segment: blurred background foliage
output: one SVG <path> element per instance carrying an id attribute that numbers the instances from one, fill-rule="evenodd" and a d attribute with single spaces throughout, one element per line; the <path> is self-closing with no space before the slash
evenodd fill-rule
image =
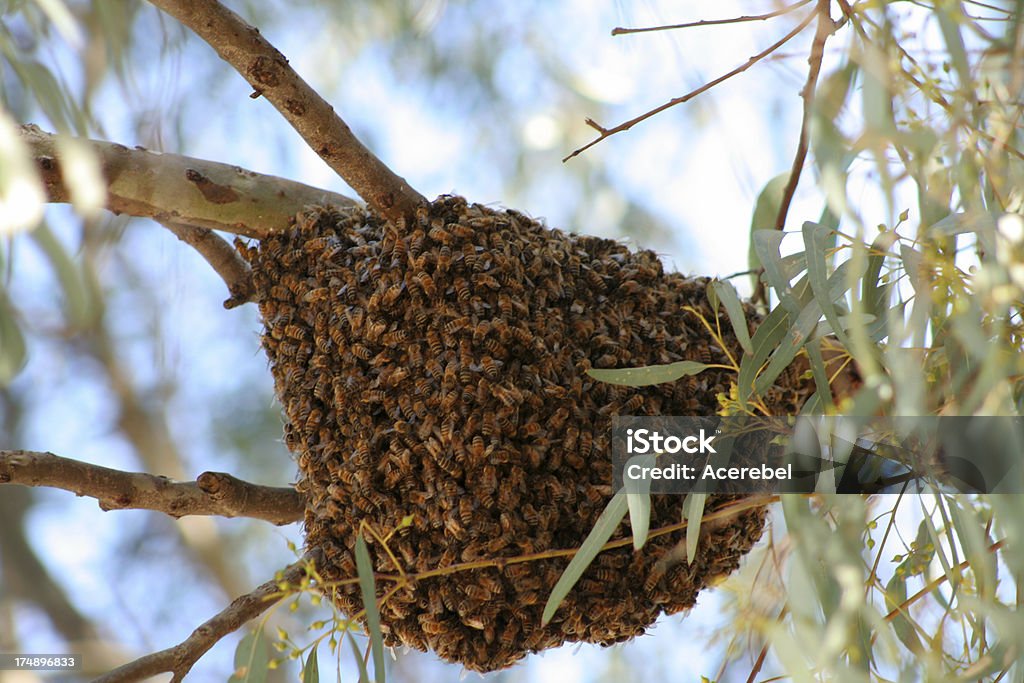
<path id="1" fill-rule="evenodd" d="M 1021 217 L 1024 38 L 1021 2 L 836 2 L 831 15 L 845 22 L 828 43 L 810 125 L 811 156 L 782 234 L 772 231 L 782 174 L 789 168 L 801 122 L 801 89 L 813 30 L 806 31 L 752 70 L 563 164 L 560 159 L 594 135 L 584 117 L 610 127 L 716 77 L 772 43 L 813 10 L 813 2 L 768 21 L 609 38 L 613 26 L 665 24 L 777 10 L 774 3 L 645 3 L 307 0 L 230 3 L 272 41 L 381 157 L 427 196 L 453 191 L 545 216 L 552 226 L 629 240 L 657 250 L 682 270 L 720 276 L 747 269 L 747 242 L 787 335 L 757 337 L 737 373 L 771 389 L 769 370 L 806 348 L 823 334 L 836 334 L 860 370 L 864 386 L 838 407 L 823 398 L 812 407 L 864 414 L 1018 414 L 1021 406 L 1024 225 Z M 96 212 L 85 161 L 77 207 L 47 206 L 39 226 L 0 243 L 0 446 L 44 450 L 109 466 L 188 479 L 208 468 L 263 483 L 289 482 L 293 476 L 252 307 L 223 311 L 223 286 L 202 260 L 154 223 Z M 1024 635 L 1018 587 L 1024 567 L 1024 502 L 1019 495 L 907 497 L 784 499 L 766 536 L 739 573 L 708 595 L 689 617 L 663 620 L 653 635 L 622 647 L 556 651 L 491 679 L 641 680 L 705 675 L 715 680 L 966 680 L 1018 678 Z M 210 49 L 144 2 L 9 0 L 0 4 L 0 186 L 10 191 L 17 155 L 9 142 L 15 122 L 232 163 L 351 194 L 264 102 L 249 100 L 247 87 Z M 0 500 L 0 651 L 85 651 L 98 666 L 178 642 L 206 617 L 292 559 L 287 542 L 302 544 L 298 527 L 276 530 L 242 520 L 170 519 L 141 512 L 104 513 L 63 493 L 4 487 Z M 413 652 L 388 663 L 392 680 L 448 680 L 458 670 Z M 273 623 L 301 642 L 305 627 L 331 615 L 304 602 L 295 614 L 280 610 Z M 231 643 L 223 643 L 196 667 L 194 680 L 223 680 L 231 670 Z M 726 408 L 747 410 L 753 398 L 739 391 Z"/>

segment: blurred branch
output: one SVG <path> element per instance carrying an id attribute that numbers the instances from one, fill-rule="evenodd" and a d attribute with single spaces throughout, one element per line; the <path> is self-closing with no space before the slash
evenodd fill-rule
<path id="1" fill-rule="evenodd" d="M 575 150 L 561 161 L 566 162 L 607 138 L 613 135 L 630 129 L 635 125 L 663 111 L 679 104 L 684 103 L 725 81 L 747 70 L 758 62 L 779 49 L 789 41 L 804 30 L 811 22 L 817 13 L 809 13 L 793 30 L 763 51 L 749 58 L 744 64 L 682 96 L 673 99 L 632 119 L 610 128 L 604 128 L 591 119 L 586 120 L 586 124 L 598 131 L 599 136 L 585 145 Z"/>
<path id="2" fill-rule="evenodd" d="M 125 683 L 144 680 L 161 673 L 172 673 L 172 683 L 180 682 L 199 659 L 219 641 L 268 609 L 284 596 L 280 587 L 282 583 L 297 584 L 306 574 L 312 558 L 308 556 L 290 565 L 273 579 L 235 600 L 226 608 L 195 629 L 189 637 L 177 645 L 139 658 L 95 679 L 93 683 Z"/>
<path id="3" fill-rule="evenodd" d="M 107 208 L 117 214 L 125 214 L 258 238 L 283 231 L 299 211 L 311 204 L 331 204 L 344 207 L 356 206 L 354 201 L 342 195 L 281 178 L 252 172 L 235 166 L 183 156 L 152 151 L 139 147 L 132 149 L 120 144 L 90 140 L 89 145 L 98 157 L 107 186 Z M 51 202 L 70 202 L 70 194 L 63 178 L 55 135 L 43 131 L 34 125 L 22 125 L 21 137 L 32 149 Z"/>
<path id="4" fill-rule="evenodd" d="M 611 31 L 612 36 L 667 30 L 681 29 L 704 26 L 730 24 L 758 21 L 762 21 L 789 13 L 809 3 L 812 0 L 799 0 L 799 1 L 775 11 L 757 15 L 746 15 L 727 19 L 709 20 L 702 20 L 683 24 L 665 25 L 651 27 L 635 28 L 616 27 Z"/>
<path id="5" fill-rule="evenodd" d="M 290 67 L 286 58 L 252 26 L 216 0 L 197 2 L 185 0 L 150 0 L 153 5 L 182 22 L 213 48 L 219 56 L 237 70 L 254 89 L 253 97 L 262 96 L 272 104 L 316 153 L 372 207 L 393 223 L 412 218 L 416 208 L 426 203 L 426 199 L 389 168 L 358 140 L 349 127 L 326 101 Z"/>
<path id="6" fill-rule="evenodd" d="M 798 138 L 798 143 L 787 182 L 783 190 L 774 226 L 776 230 L 783 230 L 790 206 L 800 179 L 808 151 L 809 141 L 809 132 L 817 83 L 820 73 L 826 41 L 846 21 L 845 17 L 837 23 L 833 21 L 830 14 L 831 0 L 817 0 L 816 13 L 818 18 L 816 30 L 808 59 L 809 68 L 805 83 L 800 93 L 803 103 L 802 120 Z M 765 301 L 766 292 L 763 280 L 758 276 L 752 299 L 754 303 Z"/>
<path id="7" fill-rule="evenodd" d="M 217 515 L 227 517 L 248 517 L 283 525 L 301 520 L 304 513 L 304 502 L 301 495 L 292 488 L 263 486 L 245 482 L 225 473 L 205 472 L 194 482 L 176 482 L 165 477 L 143 473 L 131 473 L 66 458 L 49 453 L 18 450 L 2 450 L 0 454 L 0 484 L 16 484 L 53 487 L 97 499 L 102 510 L 129 509 L 144 509 L 157 511 L 178 518 L 189 515 Z"/>
<path id="8" fill-rule="evenodd" d="M 831 0 L 817 0 L 816 12 L 818 19 L 816 31 L 808 59 L 809 69 L 805 84 L 800 93 L 803 103 L 802 119 L 797 148 L 787 183 L 784 189 L 775 223 L 775 229 L 783 230 L 790 205 L 801 176 L 808 150 L 808 140 L 816 87 L 822 64 L 826 40 L 842 25 L 832 21 L 830 14 Z"/>
<path id="9" fill-rule="evenodd" d="M 181 240 L 194 248 L 221 277 L 227 286 L 231 297 L 224 302 L 224 307 L 230 309 L 254 300 L 255 290 L 252 280 L 251 268 L 228 242 L 212 231 L 172 221 L 159 222 Z"/>

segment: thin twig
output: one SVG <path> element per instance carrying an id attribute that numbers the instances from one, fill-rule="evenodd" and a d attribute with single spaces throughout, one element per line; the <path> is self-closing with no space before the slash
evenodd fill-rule
<path id="1" fill-rule="evenodd" d="M 285 231 L 296 214 L 309 205 L 318 204 L 349 208 L 358 205 L 351 199 L 339 194 L 275 176 L 263 175 L 232 165 L 102 141 L 82 139 L 98 160 L 106 186 L 106 208 L 114 213 L 149 218 L 258 238 Z M 70 192 L 65 183 L 56 136 L 29 123 L 20 127 L 19 133 L 22 141 L 29 145 L 45 186 L 49 201 L 61 203 L 71 202 Z"/>
<path id="2" fill-rule="evenodd" d="M 0 450 L 0 484 L 16 484 L 57 488 L 96 499 L 102 510 L 143 509 L 161 512 L 176 518 L 193 515 L 255 518 L 281 525 L 292 523 L 303 519 L 305 507 L 303 497 L 294 488 L 264 486 L 246 482 L 226 473 L 204 472 L 193 482 L 179 482 L 157 475 L 121 471 L 58 456 L 51 453 L 19 450 Z"/>
<path id="3" fill-rule="evenodd" d="M 224 303 L 225 308 L 230 309 L 254 300 L 255 290 L 250 267 L 227 241 L 212 231 L 171 221 L 159 222 L 182 241 L 194 248 L 221 277 L 228 289 L 230 296 Z"/>
<path id="4" fill-rule="evenodd" d="M 635 125 L 663 111 L 679 104 L 684 103 L 723 82 L 747 70 L 752 66 L 777 50 L 805 29 L 815 17 L 816 13 L 810 13 L 792 30 L 782 38 L 763 51 L 751 57 L 743 64 L 723 75 L 680 97 L 671 100 L 643 114 L 611 128 L 605 128 L 590 120 L 586 122 L 599 132 L 599 136 L 590 142 L 574 151 L 561 161 L 566 162 L 607 138 L 613 135 L 630 129 Z"/>
<path id="5" fill-rule="evenodd" d="M 292 69 L 285 57 L 251 25 L 216 0 L 150 0 L 152 4 L 186 25 L 208 44 L 254 88 L 253 97 L 263 97 L 274 106 L 316 153 L 372 207 L 393 223 L 411 219 L 417 207 L 426 203 L 426 199 L 389 168 L 357 139 L 349 127 L 326 101 Z"/>
<path id="6" fill-rule="evenodd" d="M 143 680 L 162 673 L 172 673 L 172 683 L 180 682 L 199 659 L 219 641 L 268 609 L 285 596 L 279 587 L 283 582 L 292 585 L 299 583 L 306 574 L 312 558 L 307 557 L 287 567 L 276 577 L 247 594 L 236 599 L 226 608 L 195 629 L 189 637 L 177 645 L 142 657 L 115 669 L 96 679 L 92 683 L 130 683 Z"/>
<path id="7" fill-rule="evenodd" d="M 760 671 L 766 659 L 769 647 L 767 642 L 761 649 L 754 663 L 747 679 L 747 683 L 753 683 L 757 675 Z M 784 605 L 781 609 L 776 619 L 776 623 L 782 623 L 788 613 L 788 606 Z"/>
<path id="8" fill-rule="evenodd" d="M 746 15 L 727 19 L 707 20 L 702 20 L 688 23 L 638 28 L 615 27 L 611 32 L 613 36 L 656 31 L 680 29 L 705 26 L 741 23 L 745 22 L 762 21 L 789 13 L 809 3 L 812 0 L 799 0 L 799 1 L 775 11 L 758 15 Z"/>

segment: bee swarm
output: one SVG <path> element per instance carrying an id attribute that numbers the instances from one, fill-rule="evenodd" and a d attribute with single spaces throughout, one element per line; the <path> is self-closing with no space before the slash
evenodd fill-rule
<path id="1" fill-rule="evenodd" d="M 321 208 L 307 210 L 287 232 L 239 249 L 251 263 L 266 329 L 263 341 L 286 415 L 285 440 L 301 467 L 299 489 L 307 495 L 306 543 L 324 552 L 323 580 L 336 581 L 355 578 L 354 546 L 362 522 L 389 539 L 386 545 L 406 574 L 557 549 L 578 548 L 611 497 L 610 419 L 612 415 L 716 415 L 718 393 L 729 391 L 730 373 L 715 369 L 672 383 L 636 389 L 595 382 L 585 372 L 591 368 L 633 367 L 688 359 L 724 363 L 725 357 L 688 306 L 715 320 L 705 296 L 706 279 L 666 273 L 652 251 L 631 252 L 615 241 L 565 234 L 514 211 L 496 211 L 452 196 L 439 198 L 409 226 L 392 226 L 368 211 Z M 704 530 L 695 560 L 688 564 L 675 550 L 686 531 L 651 538 L 639 553 L 629 546 L 600 553 L 546 627 L 541 627 L 541 610 L 569 557 L 504 563 L 420 579 L 389 597 L 380 608 L 386 643 L 433 651 L 472 670 L 489 671 L 508 666 L 525 655 L 573 640 L 609 644 L 642 634 L 660 614 L 689 609 L 707 583 L 733 571 L 763 532 L 764 509 L 753 509 Z M 652 497 L 651 528 L 678 523 L 680 498 Z M 337 588 L 336 605 L 350 615 L 363 609 L 358 586 L 350 583 Z M 810 387 L 777 390 L 773 402 L 780 412 L 796 411 Z M 379 542 L 367 538 L 376 571 L 394 576 L 400 570 Z M 378 598 L 395 584 L 379 578 Z M 626 520 L 612 538 L 630 534 Z M 725 337 L 732 353 L 739 352 L 734 337 Z M 710 499 L 711 510 L 725 501 Z"/>

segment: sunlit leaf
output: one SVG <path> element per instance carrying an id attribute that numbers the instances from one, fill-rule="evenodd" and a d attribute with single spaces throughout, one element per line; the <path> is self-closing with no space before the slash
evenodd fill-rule
<path id="1" fill-rule="evenodd" d="M 645 386 L 674 381 L 686 376 L 697 374 L 706 369 L 707 365 L 694 361 L 681 361 L 669 364 L 625 369 L 589 369 L 587 374 L 599 381 L 617 385 L 636 387 Z"/>
<path id="2" fill-rule="evenodd" d="M 687 563 L 692 564 L 696 555 L 700 537 L 700 532 L 707 494 L 703 492 L 689 492 L 683 505 L 684 517 L 687 523 L 686 543 Z"/>
<path id="3" fill-rule="evenodd" d="M 616 494 L 611 499 L 585 540 L 560 577 L 553 589 L 545 605 L 542 617 L 542 625 L 547 625 L 565 598 L 578 581 L 587 568 L 611 537 L 625 516 L 628 506 L 626 495 Z"/>
<path id="4" fill-rule="evenodd" d="M 752 353 L 753 349 L 744 310 L 734 287 L 728 282 L 721 280 L 714 280 L 710 285 L 711 290 L 715 293 L 719 301 L 724 307 L 741 348 L 747 353 Z"/>

